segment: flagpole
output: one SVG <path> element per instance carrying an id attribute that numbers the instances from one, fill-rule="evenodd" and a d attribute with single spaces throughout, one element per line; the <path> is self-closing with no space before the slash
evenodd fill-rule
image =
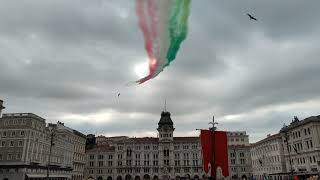
<path id="1" fill-rule="evenodd" d="M 213 115 L 212 122 L 209 122 L 209 124 L 212 124 L 212 128 L 210 128 L 212 132 L 213 136 L 213 142 L 212 144 L 213 148 L 212 146 L 213 154 L 213 159 L 211 167 L 211 177 L 214 179 L 216 178 L 212 176 L 212 174 L 216 175 L 215 174 L 215 170 L 216 172 L 215 165 L 216 158 L 215 153 L 215 133 L 214 133 L 216 129 L 215 124 L 219 124 L 217 122 L 216 123 Z M 212 172 L 213 169 L 213 173 Z"/>

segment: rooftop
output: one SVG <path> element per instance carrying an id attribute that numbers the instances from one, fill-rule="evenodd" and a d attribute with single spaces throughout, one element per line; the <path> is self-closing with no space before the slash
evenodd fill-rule
<path id="1" fill-rule="evenodd" d="M 259 141 L 251 144 L 251 146 L 257 146 L 269 141 L 279 138 L 281 138 L 280 134 L 278 133 L 273 135 L 268 135 L 266 138 Z"/>
<path id="2" fill-rule="evenodd" d="M 293 129 L 300 126 L 313 122 L 318 122 L 319 124 L 320 120 L 320 115 L 316 116 L 311 116 L 307 118 L 303 119 L 305 120 L 300 120 L 296 117 L 294 117 L 294 118 L 290 124 L 291 125 L 285 126 L 279 131 L 281 132 L 285 132 Z"/>
<path id="3" fill-rule="evenodd" d="M 2 117 L 3 119 L 6 118 L 19 118 L 26 117 L 33 118 L 45 121 L 45 119 L 39 116 L 32 113 L 4 113 Z"/>
<path id="4" fill-rule="evenodd" d="M 168 125 L 172 127 L 173 127 L 173 122 L 170 116 L 170 112 L 163 112 L 162 111 L 160 120 L 158 124 L 160 126 L 164 125 Z"/>

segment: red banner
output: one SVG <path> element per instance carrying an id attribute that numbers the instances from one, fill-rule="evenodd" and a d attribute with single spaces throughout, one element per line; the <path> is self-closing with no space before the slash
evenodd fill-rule
<path id="1" fill-rule="evenodd" d="M 228 149 L 227 140 L 227 136 L 226 132 L 222 131 L 214 131 L 214 140 L 213 138 L 214 144 L 214 155 L 213 160 L 214 158 L 214 167 L 215 171 L 219 166 L 222 170 L 223 176 L 225 177 L 229 176 L 228 159 Z M 215 175 L 216 171 L 215 173 L 214 171 L 214 177 Z"/>
<path id="2" fill-rule="evenodd" d="M 216 171 L 219 166 L 222 170 L 222 173 L 224 177 L 230 176 L 229 175 L 228 160 L 228 152 L 227 137 L 226 132 L 222 131 L 213 131 L 215 132 L 208 130 L 201 130 L 201 134 L 200 134 L 202 150 L 203 162 L 203 168 L 206 174 L 209 170 L 209 162 L 213 168 L 213 170 L 211 170 L 211 175 L 212 177 L 216 177 Z"/>
<path id="3" fill-rule="evenodd" d="M 213 155 L 212 151 L 213 145 L 212 140 L 213 136 L 212 135 L 212 131 L 208 130 L 201 130 L 200 138 L 201 142 L 202 150 L 203 164 L 203 168 L 206 174 L 208 173 L 209 169 L 209 163 L 212 163 Z"/>

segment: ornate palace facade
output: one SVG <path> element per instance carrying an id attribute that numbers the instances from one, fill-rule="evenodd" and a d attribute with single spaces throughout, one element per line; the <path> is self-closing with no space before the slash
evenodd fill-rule
<path id="1" fill-rule="evenodd" d="M 87 162 L 85 170 L 85 179 L 112 180 L 128 180 L 133 179 L 135 180 L 144 179 L 202 179 L 205 175 L 202 166 L 202 159 L 200 137 L 174 137 L 174 127 L 169 112 L 162 112 L 160 120 L 157 129 L 159 137 L 130 138 L 126 136 L 110 137 L 98 136 L 96 139 L 96 145 L 89 149 L 86 153 Z M 232 145 L 232 152 L 229 154 L 239 154 L 245 151 L 243 155 L 236 159 L 240 163 L 234 163 L 230 169 L 230 175 L 238 175 L 239 178 L 244 175 L 248 178 L 251 162 L 245 158 L 249 157 L 249 148 L 242 147 L 249 147 L 248 135 L 243 132 L 235 132 L 229 134 L 235 142 L 230 142 Z M 231 162 L 229 157 L 229 164 Z"/>

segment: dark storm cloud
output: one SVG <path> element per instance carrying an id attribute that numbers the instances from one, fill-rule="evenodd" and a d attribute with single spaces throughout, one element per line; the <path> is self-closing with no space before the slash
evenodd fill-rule
<path id="1" fill-rule="evenodd" d="M 164 99 L 167 98 L 167 109 L 171 111 L 178 135 L 195 134 L 194 129 L 207 127 L 207 122 L 214 113 L 221 122 L 221 128 L 233 130 L 247 130 L 254 141 L 270 133 L 276 133 L 284 122 L 290 121 L 292 114 L 305 117 L 317 114 L 317 110 L 307 102 L 314 101 L 319 104 L 319 87 L 318 79 L 320 72 L 318 45 L 320 30 L 318 20 L 320 13 L 316 8 L 320 5 L 319 1 L 255 1 L 249 0 L 241 1 L 192 1 L 188 37 L 183 43 L 175 61 L 156 78 L 139 86 L 125 86 L 125 84 L 138 79 L 134 70 L 136 65 L 146 61 L 146 56 L 142 34 L 138 27 L 135 12 L 134 1 L 124 0 L 80 0 L 76 3 L 68 0 L 23 0 L 18 2 L 14 1 L 4 1 L 0 3 L 0 95 L 7 105 L 7 112 L 34 112 L 53 122 L 57 120 L 64 121 L 70 126 L 88 133 L 96 133 L 112 135 L 149 135 L 154 132 L 164 106 Z M 245 13 L 251 13 L 257 18 L 258 22 L 250 21 Z M 100 116 L 109 116 L 104 120 L 87 120 Z M 131 118 L 132 114 L 139 114 L 138 118 Z M 69 115 L 75 115 L 70 120 Z M 227 119 L 231 116 L 240 118 L 235 118 Z"/>

